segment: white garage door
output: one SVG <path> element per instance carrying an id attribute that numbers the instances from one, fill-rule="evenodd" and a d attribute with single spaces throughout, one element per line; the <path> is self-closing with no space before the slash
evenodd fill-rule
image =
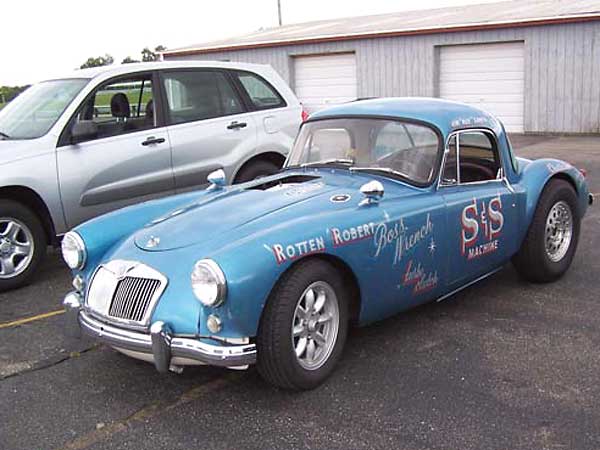
<path id="1" fill-rule="evenodd" d="M 355 54 L 351 53 L 342 54 L 296 57 L 294 62 L 295 78 L 295 91 L 298 98 L 310 113 L 330 105 L 351 101 L 357 99 L 356 64 Z"/>
<path id="2" fill-rule="evenodd" d="M 497 116 L 504 124 L 508 131 L 522 132 L 524 125 L 524 47 L 523 42 L 490 44 L 445 46 L 440 49 L 440 62 L 439 89 L 440 97 L 475 105 Z"/>

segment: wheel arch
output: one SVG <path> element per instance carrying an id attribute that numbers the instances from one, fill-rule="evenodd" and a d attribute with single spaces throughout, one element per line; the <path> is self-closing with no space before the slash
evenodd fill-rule
<path id="1" fill-rule="evenodd" d="M 55 226 L 48 208 L 45 202 L 39 194 L 31 188 L 17 185 L 0 187 L 0 199 L 12 200 L 20 203 L 32 210 L 32 212 L 38 216 L 42 222 L 49 243 L 56 243 L 57 241 Z"/>
<path id="2" fill-rule="evenodd" d="M 362 297 L 359 282 L 351 267 L 342 259 L 334 255 L 326 253 L 308 255 L 295 261 L 284 271 L 278 276 L 271 291 L 275 288 L 284 276 L 300 264 L 309 260 L 319 260 L 327 262 L 337 270 L 343 278 L 345 285 L 350 286 L 349 293 L 349 316 L 352 323 L 357 323 L 360 315 L 362 303 Z"/>
<path id="3" fill-rule="evenodd" d="M 245 168 L 258 161 L 266 161 L 272 163 L 281 168 L 286 158 L 283 154 L 276 151 L 267 151 L 254 155 L 242 163 L 235 171 L 232 177 L 233 183 L 236 183 L 239 175 Z"/>

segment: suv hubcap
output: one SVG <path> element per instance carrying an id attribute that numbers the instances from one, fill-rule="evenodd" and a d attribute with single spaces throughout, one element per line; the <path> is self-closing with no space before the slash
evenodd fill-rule
<path id="1" fill-rule="evenodd" d="M 11 278 L 17 276 L 27 269 L 32 259 L 34 248 L 33 236 L 31 232 L 23 223 L 16 219 L 12 218 L 0 218 L 0 279 Z"/>
<path id="2" fill-rule="evenodd" d="M 335 345 L 339 327 L 339 312 L 338 301 L 333 289 L 327 282 L 317 281 L 309 286 L 301 296 L 297 303 L 293 319 L 292 334 L 292 340 L 297 361 L 304 369 L 315 370 L 322 366 L 328 359 Z"/>
<path id="3" fill-rule="evenodd" d="M 570 246 L 572 235 L 573 224 L 571 208 L 565 201 L 559 201 L 553 205 L 547 217 L 545 232 L 545 247 L 547 255 L 552 262 L 558 262 L 565 256 Z"/>

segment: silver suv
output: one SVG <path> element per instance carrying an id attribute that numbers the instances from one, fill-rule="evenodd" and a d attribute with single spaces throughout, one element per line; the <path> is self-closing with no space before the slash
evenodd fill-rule
<path id="1" fill-rule="evenodd" d="M 63 78 L 45 81 L 31 87 L 0 112 L 0 291 L 20 286 L 30 280 L 49 245 L 55 244 L 64 232 L 85 220 L 132 203 L 203 187 L 207 182 L 207 174 L 222 167 L 229 182 L 242 182 L 273 173 L 280 168 L 292 144 L 304 114 L 301 106 L 290 89 L 271 67 L 262 65 L 215 62 L 158 62 L 81 70 Z"/>

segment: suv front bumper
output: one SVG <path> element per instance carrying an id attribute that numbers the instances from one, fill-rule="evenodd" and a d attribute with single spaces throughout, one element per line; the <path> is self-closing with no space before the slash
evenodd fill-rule
<path id="1" fill-rule="evenodd" d="M 82 333 L 92 337 L 96 340 L 116 348 L 151 355 L 157 370 L 161 372 L 167 372 L 171 366 L 172 358 L 189 359 L 204 364 L 225 367 L 237 367 L 256 363 L 256 344 L 229 345 L 210 345 L 193 338 L 178 337 L 174 335 L 167 324 L 161 321 L 153 322 L 148 333 L 128 330 L 105 323 L 93 317 L 83 309 L 81 296 L 75 292 L 69 292 L 63 302 L 66 312 L 66 334 L 78 338 Z"/>

